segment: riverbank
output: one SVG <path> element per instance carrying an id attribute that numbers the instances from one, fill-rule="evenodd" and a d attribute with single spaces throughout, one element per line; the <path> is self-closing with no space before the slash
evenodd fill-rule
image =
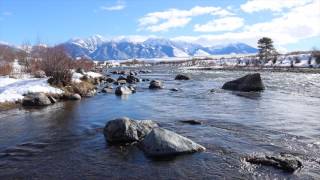
<path id="1" fill-rule="evenodd" d="M 50 105 L 58 101 L 69 100 L 82 99 L 78 96 L 86 97 L 93 96 L 96 92 L 95 90 L 97 85 L 103 81 L 103 75 L 99 73 L 93 72 L 85 72 L 79 73 L 73 71 L 72 81 L 66 86 L 56 86 L 52 85 L 48 82 L 50 78 L 48 77 L 37 78 L 29 74 L 19 74 L 19 76 L 0 76 L 0 110 L 7 110 L 23 106 L 25 100 L 33 96 L 32 100 L 33 99 L 37 99 L 41 93 L 42 97 L 47 96 L 51 101 Z M 39 106 L 34 104 L 31 106 Z"/>

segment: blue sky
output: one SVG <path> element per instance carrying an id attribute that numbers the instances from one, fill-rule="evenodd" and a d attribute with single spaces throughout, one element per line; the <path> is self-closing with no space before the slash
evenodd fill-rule
<path id="1" fill-rule="evenodd" d="M 320 0 L 284 0 L 280 2 L 276 0 L 166 0 L 159 1 L 141 0 L 28 0 L 0 0 L 0 41 L 16 45 L 28 40 L 32 42 L 42 41 L 42 43 L 55 44 L 63 42 L 75 37 L 87 37 L 97 34 L 110 38 L 124 36 L 139 41 L 151 36 L 168 38 L 198 43 L 208 46 L 212 45 L 236 42 L 243 42 L 254 46 L 258 38 L 265 36 L 273 38 L 277 47 L 282 50 L 308 50 L 314 47 L 320 48 Z"/>

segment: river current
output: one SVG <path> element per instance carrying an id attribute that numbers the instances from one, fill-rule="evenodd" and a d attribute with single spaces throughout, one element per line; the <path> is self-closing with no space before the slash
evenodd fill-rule
<path id="1" fill-rule="evenodd" d="M 142 78 L 157 79 L 164 81 L 165 88 L 161 90 L 148 90 L 148 82 L 142 82 L 137 85 L 138 89 L 136 93 L 125 97 L 118 97 L 113 94 L 100 93 L 92 98 L 86 98 L 79 101 L 72 101 L 62 102 L 40 109 L 27 109 L 23 108 L 0 112 L 0 179 L 180 179 L 320 179 L 320 74 L 261 72 L 261 76 L 266 88 L 262 93 L 243 93 L 221 90 L 222 83 L 245 75 L 248 72 L 179 70 L 171 67 L 159 66 L 152 68 L 152 73 L 138 75 Z M 174 158 L 159 160 L 151 159 L 135 146 L 111 146 L 106 143 L 103 134 L 103 128 L 108 121 L 123 116 L 138 120 L 149 119 L 156 121 L 163 127 L 181 134 L 206 147 L 208 151 L 178 156 Z M 276 155 L 280 153 L 287 153 L 292 154 L 300 158 L 304 167 L 292 174 L 271 167 L 252 165 L 243 160 L 245 156 L 256 154 L 269 154 Z M 193 80 L 185 81 L 174 81 L 176 73 L 184 73 L 190 75 Z M 203 120 L 203 125 L 195 125 L 183 124 L 180 120 Z M 171 88 L 179 88 L 177 92 L 170 91 Z"/>

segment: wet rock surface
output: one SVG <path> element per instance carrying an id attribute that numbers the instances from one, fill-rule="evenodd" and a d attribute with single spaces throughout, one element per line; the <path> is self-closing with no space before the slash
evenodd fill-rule
<path id="1" fill-rule="evenodd" d="M 177 74 L 179 75 L 176 75 L 175 80 L 190 80 L 190 77 L 186 75 L 181 74 Z"/>
<path id="2" fill-rule="evenodd" d="M 162 89 L 163 88 L 163 84 L 162 81 L 158 80 L 153 80 L 150 82 L 149 89 Z"/>
<path id="3" fill-rule="evenodd" d="M 123 95 L 127 95 L 132 94 L 132 91 L 129 87 L 125 86 L 118 86 L 115 91 L 115 94 L 119 96 Z"/>
<path id="4" fill-rule="evenodd" d="M 293 172 L 302 167 L 302 162 L 296 157 L 292 155 L 288 155 L 272 156 L 266 155 L 264 156 L 257 156 L 247 157 L 245 160 L 250 163 L 255 164 L 267 166 L 271 166 L 278 169 L 282 169 L 283 171 L 292 173 Z"/>
<path id="5" fill-rule="evenodd" d="M 222 89 L 228 90 L 241 91 L 249 92 L 250 91 L 261 91 L 265 89 L 259 73 L 255 73 L 253 74 L 249 74 L 245 76 L 235 80 L 225 83 L 222 87 Z"/>
<path id="6" fill-rule="evenodd" d="M 207 149 L 206 148 L 196 143 L 191 140 L 176 133 L 162 128 L 155 128 L 141 141 L 140 145 L 146 154 L 152 157 L 159 157 L 177 155 L 196 152 L 200 151 L 204 151 Z"/>
<path id="7" fill-rule="evenodd" d="M 126 117 L 122 117 L 124 118 L 120 118 L 113 120 L 109 121 L 106 125 L 104 129 L 104 134 L 107 141 L 111 143 L 128 143 L 135 142 L 140 140 L 150 132 L 153 128 L 158 127 L 158 124 L 153 121 L 149 120 L 132 120 Z"/>
<path id="8" fill-rule="evenodd" d="M 33 93 L 31 94 L 27 94 L 22 101 L 22 105 L 25 106 L 46 106 L 52 104 L 49 98 L 43 93 Z"/>

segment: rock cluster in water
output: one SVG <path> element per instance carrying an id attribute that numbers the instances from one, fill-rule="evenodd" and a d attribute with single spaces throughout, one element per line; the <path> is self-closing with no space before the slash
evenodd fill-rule
<path id="1" fill-rule="evenodd" d="M 176 155 L 201 151 L 205 151 L 205 147 L 198 144 L 187 138 L 173 132 L 159 127 L 158 124 L 153 121 L 149 120 L 132 120 L 126 117 L 109 121 L 106 125 L 104 129 L 104 133 L 106 140 L 110 143 L 131 143 L 136 142 L 143 151 L 148 155 L 152 157 Z"/>

